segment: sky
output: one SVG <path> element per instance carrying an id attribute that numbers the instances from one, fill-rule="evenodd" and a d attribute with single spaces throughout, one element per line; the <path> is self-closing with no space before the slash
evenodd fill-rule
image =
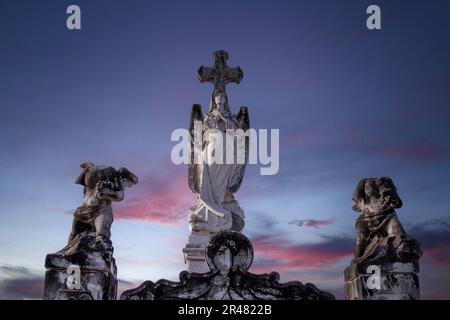
<path id="1" fill-rule="evenodd" d="M 245 235 L 251 240 L 256 253 L 251 272 L 280 272 L 282 281 L 310 282 L 344 299 L 344 269 L 351 261 L 356 235 L 351 195 L 359 180 L 366 177 L 391 176 L 405 205 L 396 212 L 408 232 L 423 244 L 420 279 L 423 299 L 450 299 L 450 109 L 450 1 L 328 1 L 200 0 L 166 1 L 84 0 L 18 1 L 0 0 L 0 173 L 0 297 L 4 299 L 36 299 L 42 297 L 45 255 L 64 248 L 72 222 L 71 214 L 82 201 L 82 187 L 74 183 L 83 161 L 128 168 L 140 178 L 139 184 L 127 190 L 125 201 L 115 204 L 112 236 L 118 268 L 119 292 L 136 286 L 146 280 L 176 279 L 185 268 L 182 251 L 188 240 L 187 210 L 196 200 L 187 183 L 187 167 L 174 165 L 170 159 L 172 130 L 187 128 L 192 104 L 200 102 L 205 113 L 213 86 L 199 83 L 195 73 L 201 65 L 212 66 L 212 53 L 220 48 L 229 52 L 229 66 L 241 66 L 245 75 L 240 85 L 230 84 L 227 90 L 232 112 L 237 112 L 240 106 L 248 106 L 252 128 L 280 129 L 280 168 L 277 175 L 260 176 L 259 165 L 250 165 L 236 198 L 246 213 Z M 382 30 L 366 29 L 366 7 L 375 3 L 381 7 Z M 66 7 L 74 3 L 81 7 L 81 30 L 69 31 L 66 27 Z"/>

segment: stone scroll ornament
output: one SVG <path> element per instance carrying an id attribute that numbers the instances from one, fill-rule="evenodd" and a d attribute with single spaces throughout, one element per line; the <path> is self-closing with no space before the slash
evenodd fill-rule
<path id="1" fill-rule="evenodd" d="M 124 292 L 121 296 L 121 300 L 175 300 L 179 299 L 192 300 L 333 300 L 334 296 L 327 292 L 322 291 L 310 283 L 304 284 L 298 281 L 279 283 L 279 274 L 275 272 L 268 274 L 253 274 L 248 271 L 253 261 L 253 249 L 249 240 L 241 233 L 234 231 L 221 231 L 211 238 L 206 250 L 206 258 L 210 271 L 206 273 L 191 273 L 185 270 L 179 274 L 180 281 L 176 282 L 165 280 L 160 280 L 156 282 L 147 281 L 138 287 Z"/>
<path id="2" fill-rule="evenodd" d="M 419 259 L 422 255 L 421 244 L 406 232 L 394 210 L 402 207 L 402 201 L 391 178 L 382 177 L 364 179 L 359 182 L 353 194 L 353 210 L 361 213 L 356 221 L 357 237 L 353 261 L 345 271 L 345 287 L 347 299 L 420 299 L 418 272 L 419 268 Z"/>
<path id="3" fill-rule="evenodd" d="M 124 191 L 126 187 L 130 187 L 138 182 L 138 178 L 126 168 L 115 169 L 109 166 L 100 166 L 89 163 L 81 164 L 82 172 L 75 182 L 83 187 L 83 193 L 84 197 L 81 206 L 76 209 L 73 215 L 73 222 L 67 245 L 58 252 L 47 255 L 45 263 L 46 271 L 44 294 L 44 299 L 54 299 L 58 300 L 77 299 L 112 300 L 116 298 L 117 282 L 116 276 L 117 272 L 115 261 L 113 257 L 113 248 L 111 240 L 111 227 L 113 220 L 112 202 L 118 202 L 124 200 Z"/>

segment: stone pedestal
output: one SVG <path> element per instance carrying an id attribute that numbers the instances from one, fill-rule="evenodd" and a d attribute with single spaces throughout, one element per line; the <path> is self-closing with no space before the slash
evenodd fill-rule
<path id="1" fill-rule="evenodd" d="M 117 268 L 111 251 L 99 250 L 95 250 L 87 245 L 92 240 L 90 236 L 86 236 L 76 240 L 76 246 L 67 247 L 57 253 L 47 255 L 45 261 L 46 275 L 45 273 L 44 299 L 49 300 L 115 300 L 117 295 Z"/>
<path id="2" fill-rule="evenodd" d="M 184 260 L 187 266 L 187 270 L 192 273 L 205 273 L 210 270 L 207 264 L 206 259 L 206 248 L 209 242 L 210 236 L 194 235 L 189 235 L 188 243 L 184 249 L 183 247 Z"/>
<path id="3" fill-rule="evenodd" d="M 345 294 L 347 300 L 413 300 L 420 299 L 419 275 L 419 262 L 422 252 L 420 243 L 406 232 L 399 219 L 395 209 L 401 208 L 403 203 L 391 178 L 387 177 L 361 179 L 352 196 L 353 205 L 352 209 L 357 212 L 361 212 L 355 223 L 357 231 L 357 239 L 355 249 L 355 256 L 350 265 L 345 271 Z"/>
<path id="4" fill-rule="evenodd" d="M 404 263 L 398 262 L 383 265 L 378 275 L 373 273 L 365 273 L 357 270 L 353 267 L 346 268 L 345 273 L 345 294 L 347 300 L 419 300 L 420 296 L 419 277 L 418 279 L 419 266 L 417 262 L 413 263 Z M 374 277 L 379 276 L 379 281 L 380 287 L 372 289 L 373 285 L 367 285 L 374 283 Z"/>

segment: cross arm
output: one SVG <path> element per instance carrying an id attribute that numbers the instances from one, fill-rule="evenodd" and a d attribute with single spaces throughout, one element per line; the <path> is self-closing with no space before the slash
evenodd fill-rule
<path id="1" fill-rule="evenodd" d="M 204 82 L 209 82 L 214 83 L 215 75 L 215 73 L 213 69 L 208 67 L 201 66 L 198 70 L 197 72 L 198 74 L 198 78 L 202 84 Z"/>

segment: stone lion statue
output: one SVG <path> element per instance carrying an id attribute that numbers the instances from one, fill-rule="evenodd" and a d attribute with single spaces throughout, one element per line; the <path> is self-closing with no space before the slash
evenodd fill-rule
<path id="1" fill-rule="evenodd" d="M 422 254 L 420 243 L 408 235 L 399 220 L 395 210 L 402 207 L 402 201 L 398 195 L 396 187 L 390 177 L 381 177 L 379 178 L 370 178 L 362 179 L 358 184 L 352 196 L 353 204 L 352 210 L 362 213 L 356 220 L 357 238 L 354 262 L 380 263 L 381 262 L 406 262 L 417 261 Z"/>

